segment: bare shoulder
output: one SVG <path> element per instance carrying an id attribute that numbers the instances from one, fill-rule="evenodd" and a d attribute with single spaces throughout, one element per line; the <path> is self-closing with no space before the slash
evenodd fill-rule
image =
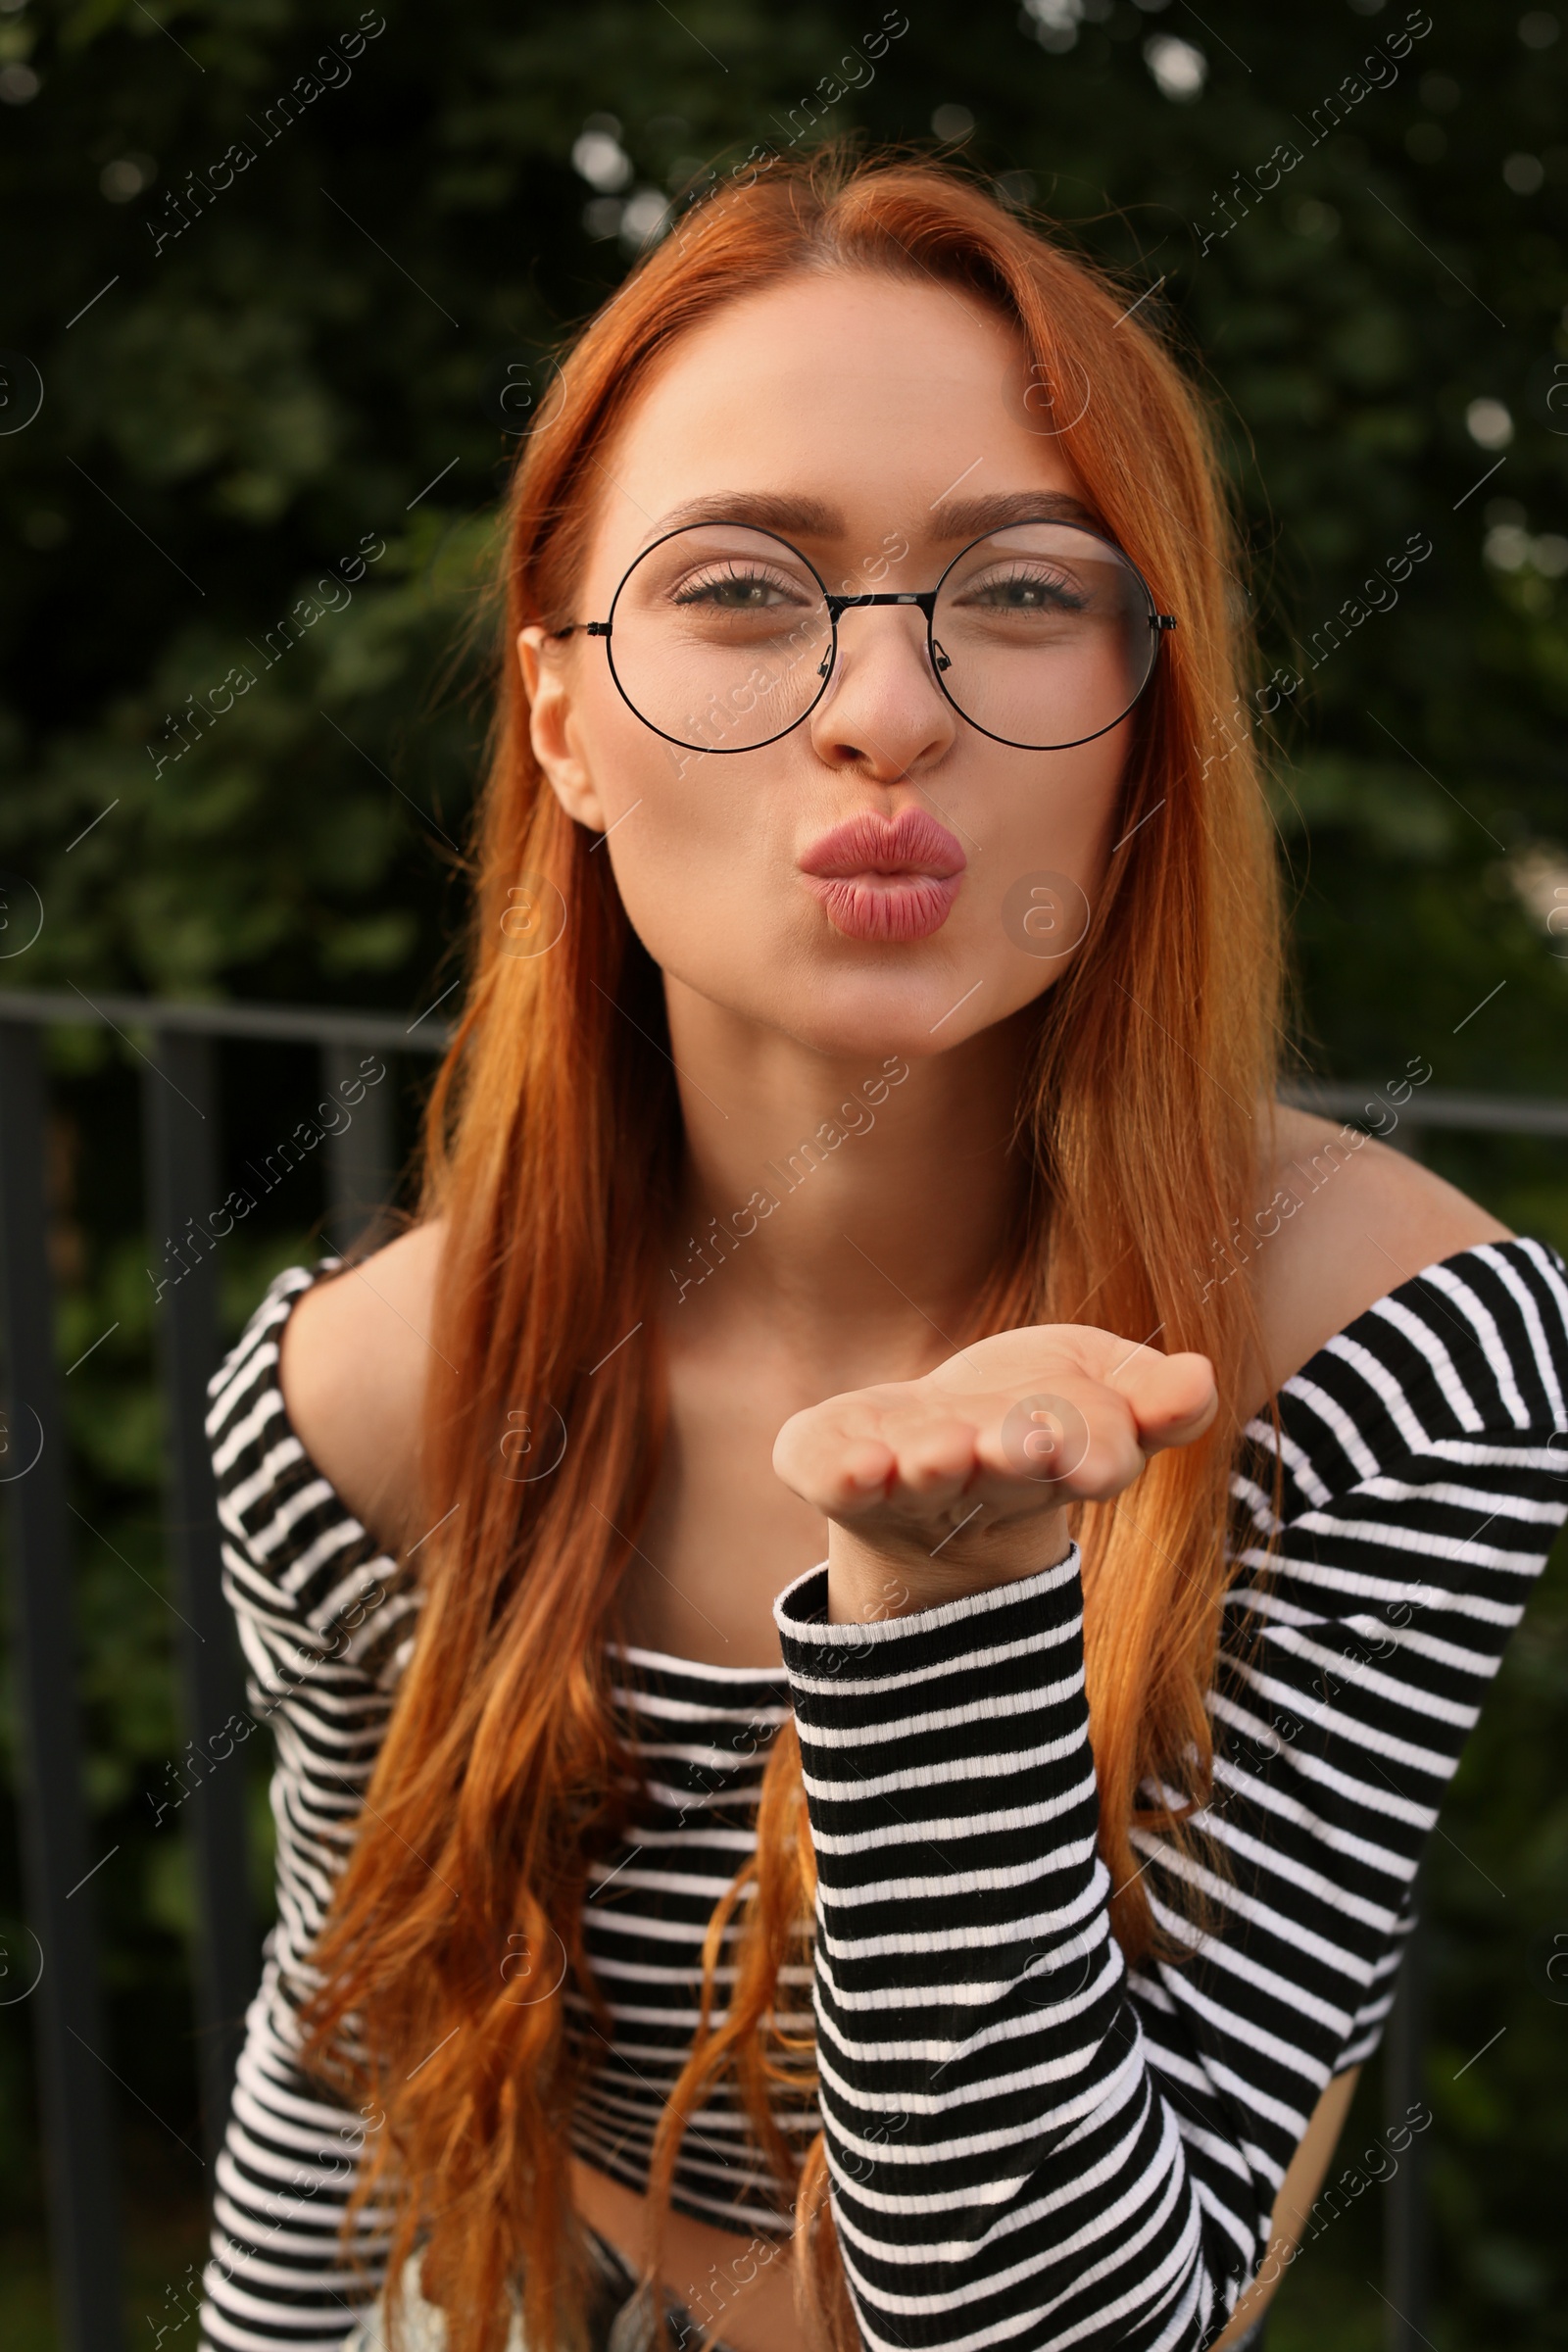
<path id="1" fill-rule="evenodd" d="M 284 1328 L 278 1375 L 290 1422 L 306 1452 L 355 1516 L 390 1548 L 415 1541 L 417 1531 L 416 1446 L 430 1351 L 430 1330 L 444 1232 L 439 1221 L 415 1227 L 362 1263 L 318 1283 L 299 1299 Z"/>
<path id="2" fill-rule="evenodd" d="M 1425 1267 L 1474 1246 L 1512 1238 L 1509 1229 L 1469 1198 L 1407 1155 L 1357 1131 L 1283 1105 L 1276 1110 L 1271 1168 L 1246 1251 L 1263 1327 L 1271 1390 L 1365 1309 Z"/>

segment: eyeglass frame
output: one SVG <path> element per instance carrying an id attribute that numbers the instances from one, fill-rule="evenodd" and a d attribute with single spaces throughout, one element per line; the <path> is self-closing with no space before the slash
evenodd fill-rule
<path id="1" fill-rule="evenodd" d="M 1146 578 L 1123 549 L 1106 534 L 1054 515 L 1020 517 L 977 536 L 956 553 L 931 590 L 834 595 L 808 557 L 778 533 L 732 517 L 680 525 L 643 548 L 621 575 L 605 621 L 572 622 L 545 634 L 561 641 L 578 632 L 604 640 L 611 676 L 627 708 L 649 730 L 678 748 L 710 756 L 737 756 L 771 746 L 804 722 L 820 704 L 832 680 L 839 648 L 839 619 L 845 611 L 857 607 L 889 606 L 918 607 L 925 620 L 927 653 L 936 684 L 957 715 L 987 739 L 1010 748 L 1039 751 L 1078 748 L 1118 726 L 1143 697 L 1155 673 L 1162 635 L 1177 628 L 1176 617 L 1159 612 Z M 1126 565 L 1148 599 L 1150 626 L 1155 631 L 1154 653 L 1143 681 L 1126 708 L 1095 734 L 1058 746 L 1027 746 L 994 734 L 969 716 L 947 689 L 942 673 L 952 663 L 945 652 L 939 662 L 934 630 L 934 610 L 947 579 L 963 558 L 988 539 L 1034 524 L 1074 530 L 1109 548 Z M 776 541 L 803 564 L 820 589 L 829 616 L 831 640 L 826 658 L 819 666 L 820 686 L 807 707 L 777 734 L 757 744 L 728 747 L 691 745 L 656 726 L 631 699 L 616 670 L 612 641 L 615 610 L 633 571 L 656 550 L 672 539 L 700 528 L 748 530 Z"/>

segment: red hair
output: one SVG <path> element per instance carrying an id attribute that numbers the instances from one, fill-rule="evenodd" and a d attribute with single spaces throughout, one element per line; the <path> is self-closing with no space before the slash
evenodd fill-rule
<path id="1" fill-rule="evenodd" d="M 526 2340 L 542 2348 L 581 2341 L 584 2275 L 565 2155 L 581 2058 L 564 2027 L 566 1982 L 611 2025 L 584 1959 L 579 1922 L 589 1865 L 628 1822 L 639 1772 L 610 1703 L 603 1647 L 659 1467 L 666 1418 L 656 1273 L 682 1151 L 659 974 L 625 919 L 609 863 L 563 809 L 533 758 L 514 641 L 524 621 L 571 615 L 608 447 L 670 345 L 729 301 L 797 273 L 849 268 L 963 289 L 1015 327 L 1043 384 L 1090 391 L 1060 444 L 1091 505 L 1179 624 L 1139 711 L 1110 861 L 1083 949 L 1038 1004 L 1037 1045 L 1017 1106 L 1018 1208 L 1011 1245 L 964 1338 L 1036 1321 L 1080 1319 L 1214 1360 L 1224 1408 L 1208 1443 L 1159 1455 L 1124 1500 L 1082 1512 L 1088 1695 L 1114 1931 L 1127 1956 L 1177 1950 L 1156 1932 L 1129 1835 L 1140 1824 L 1178 1837 L 1206 1793 L 1229 1470 L 1257 1344 L 1247 1285 L 1204 1281 L 1217 1243 L 1253 1204 L 1259 1110 L 1273 1096 L 1279 924 L 1271 838 L 1246 726 L 1222 759 L 1206 752 L 1244 687 L 1246 650 L 1231 591 L 1238 559 L 1206 413 L 1121 285 L 946 166 L 827 151 L 762 168 L 706 203 L 646 257 L 578 337 L 513 481 L 494 754 L 481 809 L 467 1004 L 428 1107 L 422 1213 L 447 1222 L 433 1344 L 454 1378 L 431 1393 L 422 1453 L 428 1524 L 451 1514 L 420 1552 L 424 1609 L 352 1852 L 316 1955 L 324 1980 L 308 2012 L 312 2063 L 385 2108 L 355 2194 L 394 2200 L 393 2272 L 423 2235 L 425 2289 L 446 2306 L 451 2352 L 498 2352 L 509 2281 L 521 2270 Z M 828 2209 L 820 2136 L 801 2176 L 768 2112 L 768 2082 L 811 2068 L 772 2023 L 779 1966 L 810 1936 L 812 1869 L 796 1742 L 787 1729 L 768 1761 L 755 1857 L 718 1908 L 708 1937 L 704 2024 L 660 2132 L 650 2195 L 657 2233 L 686 2113 L 710 2078 L 732 2072 L 796 2220 L 807 2307 L 827 2341 L 858 2347 Z M 509 1414 L 559 1412 L 568 1439 L 555 1473 L 528 1485 L 501 1475 Z M 505 919 L 523 880 L 565 919 L 549 954 L 517 956 Z M 737 1923 L 736 1979 L 723 2025 L 710 2025 L 719 1941 Z M 542 1987 L 566 1972 L 553 1995 L 522 2006 L 502 1968 L 520 1952 Z"/>

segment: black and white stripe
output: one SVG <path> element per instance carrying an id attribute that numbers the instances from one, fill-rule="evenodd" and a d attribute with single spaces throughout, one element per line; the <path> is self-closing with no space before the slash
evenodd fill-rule
<path id="1" fill-rule="evenodd" d="M 813 1569 L 776 1604 L 788 1681 L 620 1649 L 616 1685 L 646 1761 L 647 1804 L 622 1848 L 595 1870 L 584 1934 L 615 2029 L 573 2129 L 583 2157 L 639 2187 L 654 2121 L 690 2043 L 705 1924 L 750 1843 L 760 1766 L 792 1703 L 799 1724 L 820 1880 L 813 2003 L 837 2227 L 863 2334 L 872 2351 L 1127 2344 L 1145 2352 L 1194 2352 L 1214 2340 L 1262 2254 L 1278 2185 L 1324 2084 L 1376 2048 L 1391 2002 L 1416 1864 L 1487 1688 L 1568 1502 L 1568 1284 L 1554 1251 L 1518 1241 L 1468 1250 L 1408 1280 L 1324 1347 L 1280 1393 L 1282 1507 L 1275 1522 L 1273 1430 L 1254 1422 L 1234 1476 L 1237 1569 L 1210 1703 L 1216 1741 L 1215 1800 L 1203 1819 L 1220 1866 L 1203 1869 L 1157 1837 L 1134 1834 L 1156 1915 L 1191 1947 L 1190 1959 L 1127 1969 L 1109 1933 L 1084 1691 L 1078 1561 L 914 1617 L 846 1629 L 820 1622 L 826 1576 Z M 380 2269 L 376 2216 L 362 2234 L 368 2275 L 346 2271 L 333 2244 L 358 2129 L 293 2067 L 292 2012 L 416 1622 L 417 1593 L 314 1470 L 288 1426 L 275 1371 L 280 1327 L 311 1273 L 280 1275 L 211 1390 L 227 1584 L 247 1651 L 252 1707 L 275 1727 L 279 1917 L 250 2023 L 219 2181 L 203 2340 L 238 2352 L 338 2345 Z M 676 2204 L 738 2230 L 781 2230 L 734 2101 L 717 2092 L 683 2144 Z M 1200 1872 L 1220 1932 L 1198 1939 L 1181 1929 L 1178 1881 Z M 781 2119 L 804 2141 L 817 2119 L 805 2109 Z"/>
<path id="2" fill-rule="evenodd" d="M 655 2127 L 688 2054 L 699 2023 L 703 1941 L 715 1904 L 755 1846 L 756 1803 L 769 1748 L 790 1708 L 786 1681 L 780 1670 L 720 1669 L 630 1647 L 616 1649 L 615 1696 L 636 1729 L 647 1792 L 637 1825 L 611 1859 L 595 1866 L 583 1916 L 585 1952 L 613 2017 L 612 2044 L 598 2051 L 602 2071 L 590 2080 L 574 2119 L 573 2146 L 586 2161 L 637 2190 L 646 2186 Z M 780 2213 L 767 2169 L 729 2084 L 719 2084 L 704 2107 L 690 2111 L 672 2199 L 679 2210 L 726 2228 L 787 2237 L 791 2219 Z M 803 2156 L 819 2128 L 813 2104 L 778 2111 L 780 2123 Z M 810 1968 L 781 1971 L 798 1988 L 798 2015 L 781 2009 L 781 2021 L 808 2031 Z M 580 2031 L 596 2036 L 584 2001 L 568 1988 L 568 2013 Z M 733 1968 L 720 1959 L 714 1986 L 733 1982 Z"/>

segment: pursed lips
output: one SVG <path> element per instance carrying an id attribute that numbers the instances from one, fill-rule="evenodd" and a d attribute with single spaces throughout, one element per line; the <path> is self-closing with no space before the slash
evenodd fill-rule
<path id="1" fill-rule="evenodd" d="M 877 943 L 905 943 L 928 937 L 942 926 L 952 908 L 967 859 L 955 834 L 924 810 L 906 806 L 894 818 L 876 811 L 860 811 L 837 825 L 808 848 L 797 862 L 834 928 L 847 937 Z"/>

